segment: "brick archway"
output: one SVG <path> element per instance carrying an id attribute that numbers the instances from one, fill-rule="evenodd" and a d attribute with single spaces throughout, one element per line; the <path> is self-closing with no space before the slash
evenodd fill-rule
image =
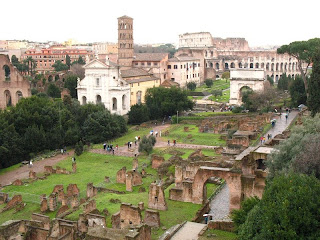
<path id="1" fill-rule="evenodd" d="M 230 211 L 234 209 L 239 209 L 240 207 L 242 188 L 241 177 L 242 173 L 233 172 L 228 168 L 206 167 L 200 167 L 195 176 L 192 186 L 192 202 L 198 204 L 202 204 L 204 199 L 203 200 L 204 192 L 204 185 L 210 177 L 217 177 L 221 178 L 225 180 L 228 186 L 230 194 L 230 205 L 229 207 Z"/>

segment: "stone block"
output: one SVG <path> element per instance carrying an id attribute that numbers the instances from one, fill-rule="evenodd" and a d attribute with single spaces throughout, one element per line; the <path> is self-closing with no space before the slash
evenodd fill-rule
<path id="1" fill-rule="evenodd" d="M 162 186 L 155 183 L 151 183 L 149 189 L 149 194 L 148 207 L 153 209 L 160 210 L 167 210 L 167 204 L 165 198 L 164 190 L 163 190 Z"/>
<path id="2" fill-rule="evenodd" d="M 154 211 L 154 210 L 147 209 L 145 212 L 145 216 L 144 220 L 145 224 L 146 224 L 151 227 L 158 227 L 156 228 L 160 227 L 160 215 L 158 211 Z"/>
<path id="3" fill-rule="evenodd" d="M 163 157 L 153 154 L 152 157 L 151 161 L 152 163 L 152 167 L 153 169 L 157 169 L 165 160 Z"/>
<path id="4" fill-rule="evenodd" d="M 117 172 L 117 177 L 116 175 L 117 179 L 117 183 L 121 183 L 125 184 L 126 182 L 126 167 L 124 167 Z"/>

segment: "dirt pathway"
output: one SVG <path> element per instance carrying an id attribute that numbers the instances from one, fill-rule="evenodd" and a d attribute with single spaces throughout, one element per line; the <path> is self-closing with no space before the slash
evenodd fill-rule
<path id="1" fill-rule="evenodd" d="M 52 166 L 56 164 L 60 161 L 72 156 L 73 156 L 74 152 L 73 150 L 68 152 L 67 153 L 66 155 L 58 154 L 56 156 L 49 158 L 44 159 L 39 161 L 33 162 L 33 167 L 31 168 L 30 169 L 28 165 L 25 165 L 15 170 L 6 173 L 2 175 L 0 175 L 0 183 L 1 185 L 5 185 L 9 184 L 15 180 L 18 179 L 24 179 L 29 177 L 29 171 L 31 170 L 37 173 L 45 172 L 44 171 L 44 166 Z"/>

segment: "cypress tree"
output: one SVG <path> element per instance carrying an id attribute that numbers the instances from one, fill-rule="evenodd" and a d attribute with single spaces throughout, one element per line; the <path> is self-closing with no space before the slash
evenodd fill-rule
<path id="1" fill-rule="evenodd" d="M 316 113 L 320 112 L 320 90 L 319 92 L 320 86 L 320 49 L 318 49 L 314 55 L 313 60 L 312 72 L 309 83 L 309 87 L 308 92 L 309 90 L 308 102 L 307 100 L 309 110 L 311 110 L 311 116 L 315 116 Z"/>

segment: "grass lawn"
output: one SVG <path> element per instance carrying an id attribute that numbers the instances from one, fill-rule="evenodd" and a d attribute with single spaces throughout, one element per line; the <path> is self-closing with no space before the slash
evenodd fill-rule
<path id="1" fill-rule="evenodd" d="M 121 191 L 125 191 L 125 185 L 116 183 L 116 172 L 124 166 L 128 169 L 132 169 L 132 158 L 97 154 L 86 152 L 77 158 L 77 173 L 68 175 L 51 174 L 46 180 L 40 180 L 21 186 L 11 186 L 5 187 L 3 191 L 11 194 L 19 192 L 26 201 L 26 207 L 20 212 L 14 213 L 14 209 L 0 214 L 0 224 L 11 219 L 30 219 L 32 213 L 40 213 L 40 194 L 47 194 L 47 196 L 51 193 L 55 185 L 59 184 L 63 184 L 66 192 L 67 185 L 75 182 L 80 190 L 80 197 L 83 198 L 86 194 L 86 186 L 88 182 L 93 182 L 95 186 L 101 186 L 112 189 Z M 144 201 L 146 208 L 148 203 L 148 187 L 157 177 L 157 172 L 149 166 L 145 169 L 151 176 L 144 178 L 142 187 L 146 188 L 146 192 L 140 193 L 138 191 L 140 186 L 133 187 L 133 192 L 124 194 L 100 193 L 94 197 L 96 199 L 97 209 L 101 211 L 106 208 L 110 214 L 106 219 L 108 227 L 111 227 L 111 215 L 119 211 L 120 207 L 120 203 L 111 203 L 110 199 L 118 199 L 122 202 L 137 204 Z M 152 230 L 152 239 L 157 239 L 164 231 L 162 227 L 168 228 L 186 220 L 190 222 L 202 205 L 187 203 L 169 200 L 169 190 L 174 184 L 165 190 L 168 207 L 168 211 L 160 211 L 161 227 L 157 230 Z M 71 157 L 58 163 L 58 166 L 71 170 Z M 65 218 L 72 220 L 77 220 L 80 213 L 82 213 L 82 206 L 78 210 Z M 208 197 L 214 192 L 216 186 L 212 184 L 207 184 Z M 139 157 L 139 163 L 140 167 L 144 163 L 150 163 L 147 157 Z M 182 157 L 187 157 L 193 150 L 182 149 L 185 153 Z M 57 211 L 45 213 L 51 218 L 54 218 Z M 104 176 L 110 176 L 111 183 L 104 183 Z M 214 155 L 214 151 L 205 150 L 204 153 L 210 155 Z"/>
<path id="2" fill-rule="evenodd" d="M 196 88 L 195 92 L 200 92 L 204 91 L 211 92 L 213 90 L 224 90 L 230 88 L 230 80 L 228 79 L 220 79 L 218 80 L 214 80 L 211 88 L 209 88 L 204 84 Z"/>
<path id="3" fill-rule="evenodd" d="M 210 96 L 209 99 L 216 102 L 220 102 L 224 103 L 229 102 L 230 96 L 230 89 L 227 90 L 222 92 L 222 96 L 216 96 L 218 97 L 212 96 Z"/>
<path id="4" fill-rule="evenodd" d="M 220 135 L 219 134 L 209 133 L 203 133 L 199 132 L 199 128 L 195 125 L 187 124 L 178 124 L 178 126 L 176 125 L 172 126 L 169 130 L 169 135 L 165 137 L 163 137 L 163 140 L 169 139 L 171 140 L 176 139 L 178 144 L 179 143 L 185 143 L 190 144 L 203 145 L 216 146 L 225 145 L 226 143 L 225 141 L 220 139 Z M 184 127 L 189 127 L 189 131 L 188 132 L 184 132 Z M 192 135 L 192 137 L 188 139 L 188 135 Z"/>
<path id="5" fill-rule="evenodd" d="M 127 133 L 123 136 L 113 140 L 108 141 L 108 143 L 113 144 L 114 146 L 117 144 L 120 146 L 126 145 L 126 143 L 130 141 L 134 142 L 135 140 L 135 136 L 140 136 L 142 139 L 142 136 L 147 135 L 148 135 L 152 128 L 141 128 L 140 126 L 139 130 L 135 130 L 135 126 L 129 128 Z M 102 148 L 102 145 L 103 143 L 99 144 L 95 144 L 94 143 L 93 148 L 96 149 Z"/>

